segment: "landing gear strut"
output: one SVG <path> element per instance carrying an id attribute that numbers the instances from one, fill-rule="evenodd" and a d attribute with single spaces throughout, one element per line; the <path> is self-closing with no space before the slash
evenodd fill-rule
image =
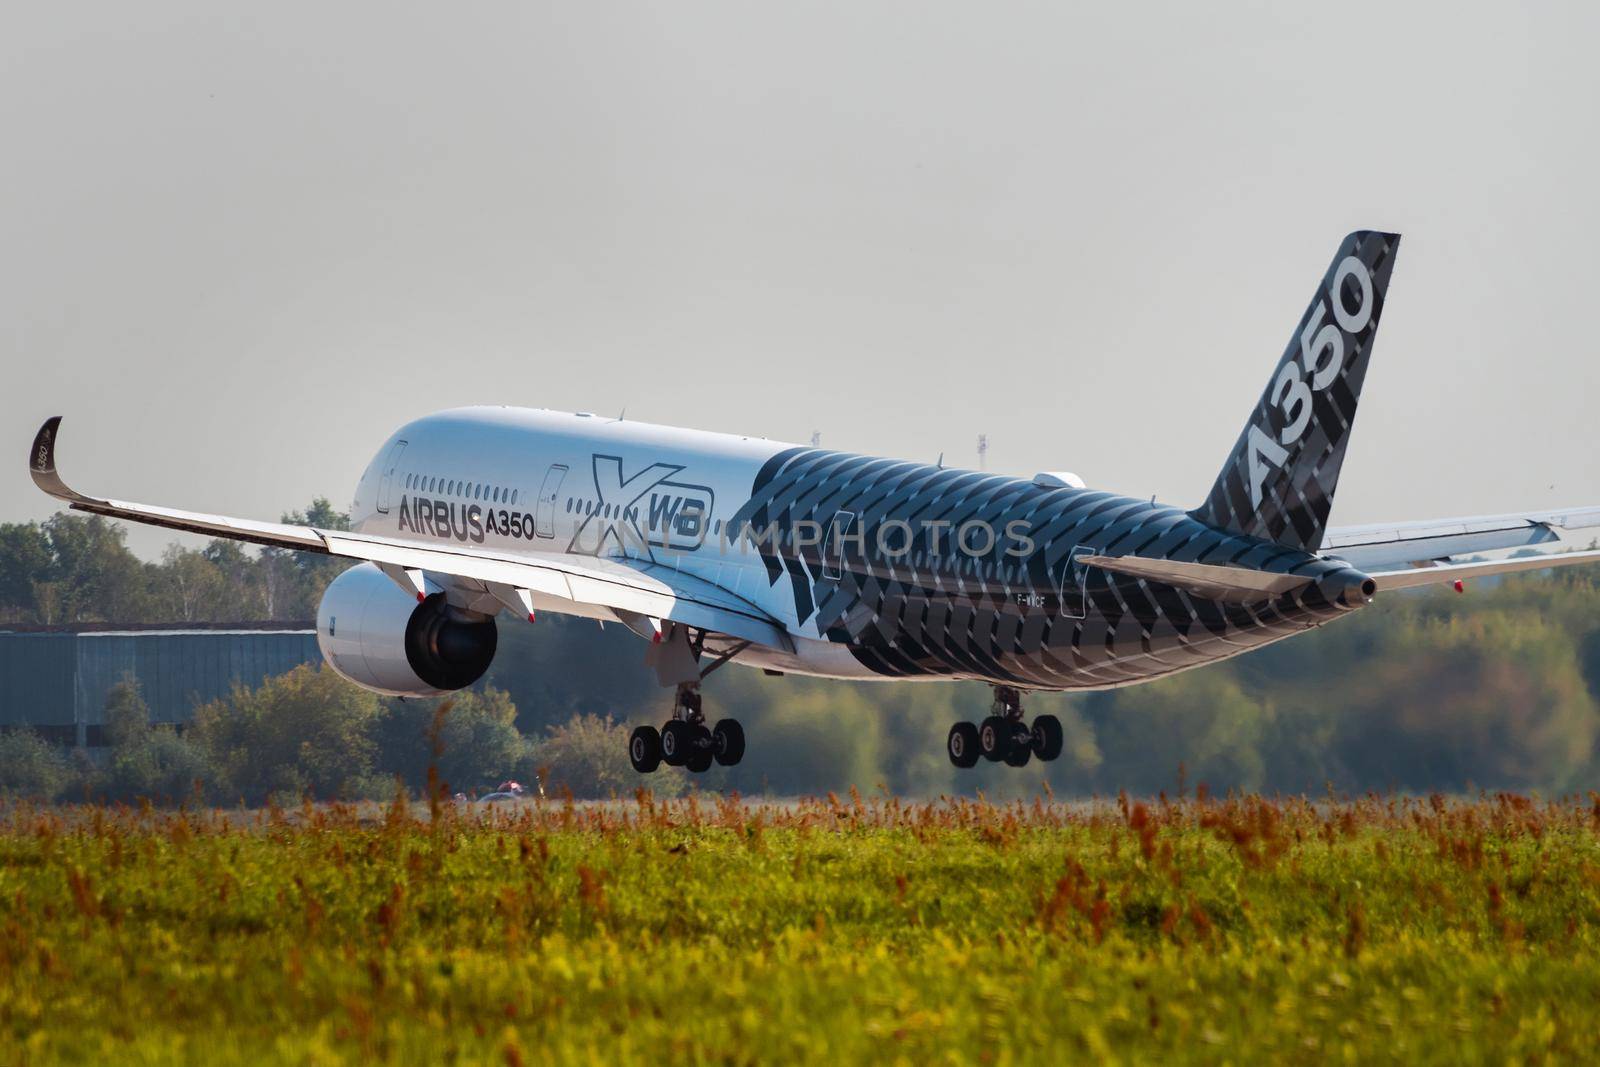
<path id="1" fill-rule="evenodd" d="M 998 685 L 994 687 L 995 697 L 991 712 L 978 726 L 968 722 L 959 722 L 952 726 L 947 739 L 947 753 L 954 766 L 970 769 L 981 757 L 992 762 L 1002 762 L 1015 767 L 1025 766 L 1033 756 L 1047 762 L 1058 758 L 1063 746 L 1063 732 L 1058 718 L 1049 714 L 1037 716 L 1030 725 L 1024 719 L 1020 692 L 1012 686 Z"/>
<path id="2" fill-rule="evenodd" d="M 630 736 L 629 753 L 631 765 L 638 773 L 652 773 L 663 763 L 698 773 L 708 770 L 714 762 L 724 766 L 733 766 L 741 761 L 745 748 L 745 738 L 741 724 L 733 718 L 721 719 L 708 729 L 703 710 L 699 681 L 748 646 L 746 642 L 721 655 L 698 673 L 698 678 L 676 684 L 672 716 L 659 731 L 647 725 L 637 727 Z M 703 646 L 704 632 L 689 639 L 688 646 L 697 662 Z"/>

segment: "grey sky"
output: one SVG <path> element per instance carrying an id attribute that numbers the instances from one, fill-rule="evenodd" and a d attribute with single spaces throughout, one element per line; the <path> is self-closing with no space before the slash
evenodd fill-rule
<path id="1" fill-rule="evenodd" d="M 975 435 L 989 433 L 991 470 L 1074 469 L 1092 485 L 1193 505 L 1208 488 L 1343 233 L 1361 227 L 1406 234 L 1332 518 L 1336 524 L 1600 502 L 1593 309 L 1600 285 L 1597 6 L 1338 5 L 768 4 L 229 5 L 152 2 L 133 5 L 8 5 L 0 24 L 0 359 L 9 373 L 0 402 L 0 522 L 42 518 L 54 508 L 26 479 L 24 451 L 44 416 L 64 413 L 62 468 L 88 491 L 266 519 L 324 493 L 342 504 L 380 439 L 400 421 L 440 407 L 480 401 L 575 409 L 802 441 L 819 428 L 828 447 L 973 465 Z M 134 531 L 135 550 L 153 555 L 172 535 Z"/>

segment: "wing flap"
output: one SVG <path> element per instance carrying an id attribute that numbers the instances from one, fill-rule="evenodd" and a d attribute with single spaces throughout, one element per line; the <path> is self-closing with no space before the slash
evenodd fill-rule
<path id="1" fill-rule="evenodd" d="M 706 581 L 659 566 L 559 553 L 544 553 L 503 558 L 472 549 L 423 546 L 366 535 L 321 530 L 332 555 L 367 560 L 529 590 L 576 603 L 600 606 L 645 617 L 674 621 L 784 650 L 793 650 L 792 641 L 781 625 L 763 610 Z"/>

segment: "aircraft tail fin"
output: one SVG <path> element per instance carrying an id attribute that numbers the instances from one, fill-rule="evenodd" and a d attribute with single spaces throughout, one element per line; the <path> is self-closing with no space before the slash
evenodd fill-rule
<path id="1" fill-rule="evenodd" d="M 1345 237 L 1293 334 L 1283 356 L 1207 498 L 1191 515 L 1209 525 L 1314 552 L 1321 544 L 1400 239 L 1398 234 L 1361 230 Z"/>

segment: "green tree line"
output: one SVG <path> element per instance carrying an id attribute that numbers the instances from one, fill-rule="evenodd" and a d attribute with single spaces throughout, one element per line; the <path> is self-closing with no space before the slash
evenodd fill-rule
<path id="1" fill-rule="evenodd" d="M 708 717 L 739 717 L 750 741 L 743 764 L 698 776 L 701 787 L 782 794 L 881 788 L 914 795 L 983 791 L 990 795 L 1155 793 L 1199 786 L 1295 793 L 1507 789 L 1565 792 L 1600 788 L 1600 566 L 1474 582 L 1464 596 L 1445 589 L 1397 593 L 1323 630 L 1155 683 L 1099 693 L 1027 695 L 1027 711 L 1058 714 L 1066 729 L 1066 750 L 1055 764 L 955 770 L 942 753 L 949 723 L 987 715 L 990 691 L 977 683 L 850 683 L 768 676 L 731 665 L 711 676 L 704 689 Z M 413 789 L 424 789 L 430 761 L 445 781 L 470 790 L 545 767 L 547 784 L 586 796 L 633 789 L 622 746 L 628 725 L 665 720 L 671 693 L 654 685 L 639 639 L 619 626 L 543 614 L 533 626 L 502 617 L 499 654 L 484 681 L 457 700 L 431 736 L 437 701 L 381 701 L 321 670 L 286 697 L 289 675 L 196 711 L 194 723 L 180 739 L 154 728 L 139 737 L 145 765 L 177 767 L 165 787 L 200 767 L 212 798 L 257 800 L 271 792 L 366 796 L 390 790 L 396 774 Z M 17 611 L 63 617 L 169 621 L 184 566 L 201 620 L 251 616 L 227 591 L 230 572 L 248 597 L 261 597 L 271 568 L 286 568 L 267 617 L 309 619 L 327 579 L 348 564 L 320 557 L 244 552 L 215 542 L 179 567 L 174 549 L 158 564 L 141 563 L 124 549 L 119 528 L 96 518 L 58 516 L 42 524 L 0 527 L 0 596 Z M 71 781 L 125 796 L 104 770 Z M 327 526 L 341 518 L 320 501 L 303 517 Z M 646 780 L 657 791 L 683 788 L 677 772 Z M 21 790 L 21 776 L 5 777 L 6 754 L 0 751 L 0 787 Z"/>
<path id="2" fill-rule="evenodd" d="M 326 583 L 348 566 L 348 561 L 321 555 L 268 548 L 257 551 L 234 541 L 215 539 L 199 550 L 170 544 L 157 562 L 142 561 L 127 548 L 125 528 L 100 516 L 59 513 L 41 523 L 0 524 L 0 623 L 54 625 L 96 622 L 162 622 L 295 621 L 312 619 Z M 349 529 L 349 518 L 320 497 L 305 510 L 282 515 L 282 521 L 331 529 Z"/>
<path id="3" fill-rule="evenodd" d="M 237 686 L 229 696 L 198 707 L 184 729 L 152 722 L 137 679 L 127 676 L 109 691 L 105 712 L 107 750 L 94 756 L 53 746 L 26 729 L 0 735 L 0 793 L 44 800 L 234 804 L 293 803 L 301 799 L 389 800 L 402 790 L 407 796 L 489 794 L 510 780 L 531 791 L 547 780 L 564 795 L 605 796 L 633 789 L 624 747 L 627 730 L 616 721 L 582 714 L 530 738 L 516 729 L 517 710 L 504 691 L 488 685 L 443 699 L 384 699 L 342 680 L 329 667 L 306 664 L 251 688 Z M 668 796 L 684 787 L 684 772 L 672 772 L 653 784 Z"/>

